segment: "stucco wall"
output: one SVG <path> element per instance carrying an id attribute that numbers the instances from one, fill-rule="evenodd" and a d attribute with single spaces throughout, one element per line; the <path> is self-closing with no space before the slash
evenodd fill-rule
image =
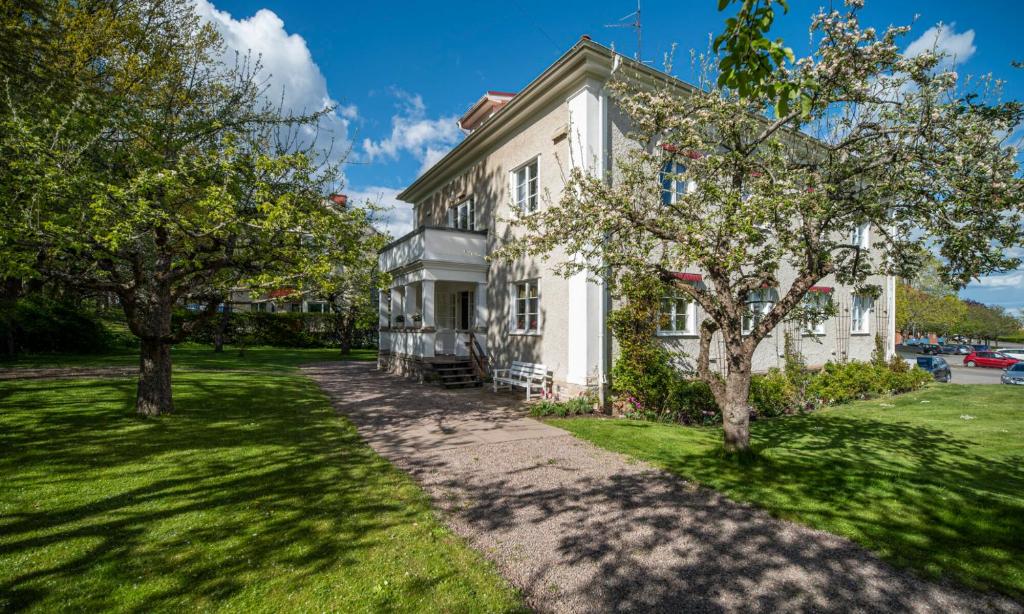
<path id="1" fill-rule="evenodd" d="M 521 233 L 506 220 L 512 217 L 511 172 L 537 157 L 540 207 L 558 197 L 564 184 L 562 177 L 568 170 L 567 106 L 562 99 L 551 104 L 472 163 L 463 174 L 450 180 L 425 200 L 416 204 L 417 223 L 428 225 L 442 225 L 446 223 L 447 210 L 471 195 L 474 199 L 476 229 L 488 230 L 488 253 L 492 254 L 500 244 Z M 487 320 L 485 324 L 488 352 L 492 365 L 501 368 L 516 360 L 543 363 L 552 371 L 556 385 L 564 385 L 566 369 L 567 280 L 554 274 L 550 265 L 564 255 L 555 253 L 548 263 L 539 258 L 525 258 L 512 262 L 491 260 L 488 271 Z M 539 280 L 541 329 L 539 334 L 517 334 L 512 331 L 512 294 L 515 282 L 535 278 Z"/>

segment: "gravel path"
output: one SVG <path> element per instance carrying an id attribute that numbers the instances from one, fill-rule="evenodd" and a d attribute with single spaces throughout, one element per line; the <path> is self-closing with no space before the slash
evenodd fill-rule
<path id="1" fill-rule="evenodd" d="M 976 594 L 952 586 L 924 581 L 890 566 L 845 539 L 777 519 L 642 463 L 599 449 L 560 430 L 524 417 L 514 397 L 480 390 L 448 391 L 383 375 L 364 362 L 305 367 L 305 373 L 316 379 L 375 449 L 411 474 L 429 493 L 448 524 L 496 564 L 504 576 L 521 589 L 528 605 L 542 612 L 800 612 L 805 611 L 1024 612 L 1021 605 L 1002 597 Z"/>
<path id="2" fill-rule="evenodd" d="M 0 380 L 47 379 L 85 378 L 100 377 L 124 377 L 138 375 L 138 366 L 132 367 L 56 367 L 34 368 L 6 368 L 0 369 Z"/>

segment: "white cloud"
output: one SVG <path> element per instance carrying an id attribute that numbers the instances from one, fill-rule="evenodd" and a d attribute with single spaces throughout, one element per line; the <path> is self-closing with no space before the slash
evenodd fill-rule
<path id="1" fill-rule="evenodd" d="M 973 29 L 958 34 L 955 30 L 955 22 L 947 25 L 940 23 L 927 30 L 907 47 L 905 55 L 913 57 L 932 50 L 946 56 L 952 65 L 957 65 L 966 62 L 976 51 L 974 44 L 975 33 Z"/>
<path id="2" fill-rule="evenodd" d="M 420 174 L 438 160 L 463 138 L 463 132 L 458 128 L 456 116 L 441 117 L 436 119 L 426 118 L 426 108 L 421 96 L 395 91 L 396 95 L 400 97 L 400 112 L 391 117 L 392 132 L 388 137 L 378 140 L 367 138 L 363 140 L 363 148 L 369 160 L 384 158 L 396 159 L 404 152 L 411 154 L 421 162 Z"/>
<path id="3" fill-rule="evenodd" d="M 971 285 L 990 288 L 1024 288 L 1024 272 L 1018 272 L 1008 275 L 984 277 Z"/>
<path id="4" fill-rule="evenodd" d="M 226 47 L 223 61 L 233 67 L 237 52 L 242 59 L 251 52 L 254 59 L 259 56 L 262 67 L 261 77 L 268 80 L 267 98 L 275 104 L 281 102 L 286 109 L 296 113 L 320 111 L 329 106 L 338 106 L 335 110 L 321 121 L 317 144 L 324 148 L 333 145 L 332 155 L 336 156 L 348 150 L 348 125 L 359 115 L 355 105 L 341 106 L 328 95 L 326 80 L 312 56 L 304 38 L 297 34 L 288 34 L 284 22 L 272 11 L 262 8 L 249 18 L 235 19 L 227 12 L 219 10 L 208 0 L 195 0 L 198 15 L 213 24 L 223 37 Z"/>
<path id="5" fill-rule="evenodd" d="M 411 231 L 414 225 L 412 205 L 398 200 L 397 195 L 402 190 L 388 187 L 377 186 L 359 190 L 347 190 L 350 201 L 359 206 L 369 203 L 373 203 L 383 208 L 376 225 L 379 230 L 387 232 L 396 238 L 401 236 Z"/>

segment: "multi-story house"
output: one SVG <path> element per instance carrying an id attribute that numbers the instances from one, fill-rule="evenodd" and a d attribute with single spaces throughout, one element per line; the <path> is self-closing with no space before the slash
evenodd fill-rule
<path id="1" fill-rule="evenodd" d="M 467 137 L 398 196 L 414 206 L 416 229 L 385 247 L 378 256 L 381 270 L 392 274 L 392 288 L 381 298 L 379 366 L 400 373 L 419 375 L 432 363 L 467 354 L 472 337 L 494 367 L 505 367 L 514 360 L 543 364 L 550 372 L 553 392 L 566 394 L 606 381 L 615 349 L 606 325 L 612 303 L 603 287 L 583 273 L 567 279 L 554 274 L 549 264 L 567 255 L 554 252 L 550 261 L 529 257 L 511 263 L 486 258 L 498 246 L 523 230 L 509 223 L 514 207 L 528 213 L 544 206 L 543 194 L 559 195 L 568 167 L 581 166 L 611 179 L 612 153 L 626 146 L 627 120 L 603 90 L 616 60 L 614 51 L 584 38 L 517 94 L 487 92 L 459 121 Z M 838 314 L 810 330 L 787 324 L 809 366 L 847 359 L 869 359 L 878 334 L 890 349 L 894 338 L 894 279 L 881 277 L 869 281 L 884 288 L 877 300 L 854 295 L 853 289 L 825 279 L 811 293 L 829 294 Z M 701 313 L 692 302 L 670 298 L 663 302 L 659 339 L 674 349 L 695 357 Z M 782 365 L 783 327 L 760 344 L 754 358 L 756 371 Z M 869 227 L 856 230 L 856 240 L 869 245 Z M 700 270 L 680 272 L 684 278 L 699 282 Z M 770 309 L 771 291 L 765 291 L 762 302 L 753 305 Z M 720 363 L 723 351 L 713 344 L 712 361 Z"/>

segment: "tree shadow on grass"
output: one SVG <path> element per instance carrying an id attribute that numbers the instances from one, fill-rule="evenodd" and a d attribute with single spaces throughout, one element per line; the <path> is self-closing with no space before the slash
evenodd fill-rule
<path id="1" fill-rule="evenodd" d="M 739 500 L 752 502 L 778 515 L 851 537 L 892 561 L 942 577 L 1020 597 L 1021 530 L 1024 517 L 1019 498 L 1007 497 L 1020 483 L 1021 469 L 1014 461 L 996 462 L 973 454 L 971 445 L 932 428 L 837 417 L 758 424 L 763 459 L 745 467 L 727 462 L 717 451 L 720 433 L 710 429 L 676 429 L 645 423 L 587 420 L 558 422 L 609 449 L 629 453 L 715 488 L 719 493 L 564 437 L 430 448 L 409 433 L 437 415 L 457 426 L 494 416 L 494 425 L 512 425 L 515 413 L 479 402 L 478 392 L 454 393 L 413 384 L 372 372 L 369 367 L 347 366 L 317 376 L 368 437 L 422 482 L 457 530 L 490 555 L 537 609 L 557 611 L 1021 611 L 1020 605 L 999 595 L 982 595 L 890 567 L 863 547 L 839 537 L 779 520 Z M 799 438 L 799 448 L 785 445 Z"/>
<path id="2" fill-rule="evenodd" d="M 1003 592 L 1020 600 L 1024 594 L 1024 466 L 1018 456 L 1000 460 L 978 455 L 974 446 L 941 430 L 922 425 L 824 414 L 759 422 L 754 437 L 761 456 L 755 464 L 741 466 L 724 458 L 713 446 L 664 445 L 639 449 L 637 455 L 680 475 L 710 486 L 736 500 L 753 503 L 776 515 L 851 538 L 895 564 L 915 569 L 927 576 L 952 579 L 972 587 Z M 597 443 L 615 440 L 612 434 L 593 437 Z M 625 451 L 624 446 L 609 446 Z"/>
<path id="3" fill-rule="evenodd" d="M 434 552 L 395 555 L 391 550 L 414 538 L 437 544 L 425 498 L 416 487 L 363 444 L 353 428 L 334 413 L 312 383 L 301 378 L 228 374 L 193 374 L 176 376 L 176 415 L 151 421 L 132 416 L 133 380 L 78 380 L 8 383 L 0 387 L 0 466 L 3 513 L 0 517 L 0 609 L 49 609 L 150 611 L 158 609 L 273 606 L 274 598 L 302 609 L 381 606 L 398 599 L 425 598 L 453 583 L 462 551 L 442 543 Z M 391 578 L 388 590 L 373 591 L 377 582 Z M 480 588 L 468 579 L 465 596 Z"/>

